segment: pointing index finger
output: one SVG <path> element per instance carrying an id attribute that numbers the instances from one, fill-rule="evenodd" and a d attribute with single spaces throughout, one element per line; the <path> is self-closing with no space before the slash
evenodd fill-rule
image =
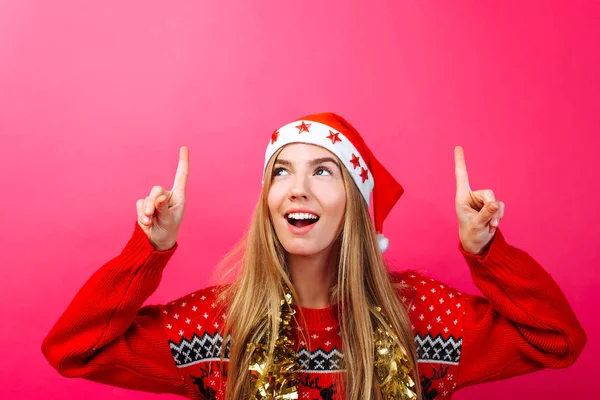
<path id="1" fill-rule="evenodd" d="M 468 176 L 464 154 L 464 149 L 460 146 L 456 146 L 454 150 L 455 168 L 456 181 L 457 187 L 457 191 L 470 191 L 469 179 Z"/>
<path id="2" fill-rule="evenodd" d="M 180 190 L 185 192 L 189 170 L 189 150 L 187 146 L 181 146 L 179 154 L 179 160 L 177 168 L 174 182 L 171 194 L 176 190 Z"/>

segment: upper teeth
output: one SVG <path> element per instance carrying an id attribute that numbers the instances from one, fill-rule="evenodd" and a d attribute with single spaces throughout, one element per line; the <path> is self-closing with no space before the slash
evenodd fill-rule
<path id="1" fill-rule="evenodd" d="M 318 217 L 316 215 L 308 213 L 290 213 L 289 215 L 288 213 L 288 218 L 297 219 L 295 220 L 306 219 L 318 219 Z"/>

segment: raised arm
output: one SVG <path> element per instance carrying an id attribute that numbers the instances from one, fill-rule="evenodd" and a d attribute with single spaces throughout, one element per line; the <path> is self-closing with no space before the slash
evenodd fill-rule
<path id="1" fill-rule="evenodd" d="M 474 282 L 484 296 L 466 295 L 467 306 L 463 324 L 463 349 L 459 366 L 458 387 L 511 377 L 544 368 L 563 368 L 572 364 L 580 354 L 586 342 L 586 335 L 564 295 L 554 280 L 529 254 L 506 243 L 501 232 L 498 230 L 486 256 L 472 255 L 459 246 L 469 266 Z"/>
<path id="2" fill-rule="evenodd" d="M 153 187 L 149 196 L 136 202 L 138 218 L 131 238 L 119 256 L 109 261 L 93 274 L 76 295 L 43 342 L 41 350 L 52 366 L 61 374 L 68 377 L 79 377 L 123 388 L 160 393 L 173 393 L 200 399 L 200 395 L 188 385 L 178 371 L 170 351 L 167 337 L 165 333 L 162 314 L 165 310 L 162 305 L 141 307 L 159 285 L 164 268 L 177 247 L 177 233 L 183 217 L 189 158 L 188 149 L 184 146 L 180 150 L 178 167 L 173 187 L 169 192 L 158 186 Z"/>
<path id="3" fill-rule="evenodd" d="M 177 243 L 167 251 L 157 251 L 152 247 L 143 231 L 136 222 L 133 235 L 120 255 L 108 262 L 92 275 L 79 291 L 43 341 L 42 352 L 53 367 L 62 375 L 68 377 L 78 377 L 123 388 L 159 393 L 173 393 L 188 396 L 191 392 L 185 384 L 175 365 L 164 330 L 161 316 L 162 306 L 148 306 L 141 308 L 142 304 L 158 287 L 164 268 L 177 247 Z"/>

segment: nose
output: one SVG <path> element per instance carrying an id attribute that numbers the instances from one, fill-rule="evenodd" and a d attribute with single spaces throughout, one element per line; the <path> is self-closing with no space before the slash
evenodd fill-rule
<path id="1" fill-rule="evenodd" d="M 300 199 L 305 200 L 309 200 L 309 190 L 304 179 L 301 177 L 296 177 L 293 182 L 290 188 L 289 193 L 289 200 L 295 201 Z"/>

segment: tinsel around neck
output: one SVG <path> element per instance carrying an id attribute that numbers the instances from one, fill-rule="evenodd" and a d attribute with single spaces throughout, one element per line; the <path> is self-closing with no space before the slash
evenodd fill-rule
<path id="1" fill-rule="evenodd" d="M 293 299 L 288 288 L 284 287 L 284 296 L 281 301 L 279 327 L 272 362 L 268 364 L 268 339 L 271 335 L 268 330 L 258 343 L 249 343 L 246 350 L 252 353 L 249 369 L 256 389 L 249 400 L 285 400 L 298 399 L 298 381 L 301 370 L 294 348 L 294 342 L 290 337 L 295 310 L 293 308 Z M 374 307 L 375 311 L 381 320 L 385 321 L 385 326 L 378 326 L 373 333 L 373 339 L 375 347 L 375 371 L 384 399 L 416 400 L 415 383 L 412 378 L 412 369 L 406 352 L 398 343 L 398 338 L 380 307 Z"/>

